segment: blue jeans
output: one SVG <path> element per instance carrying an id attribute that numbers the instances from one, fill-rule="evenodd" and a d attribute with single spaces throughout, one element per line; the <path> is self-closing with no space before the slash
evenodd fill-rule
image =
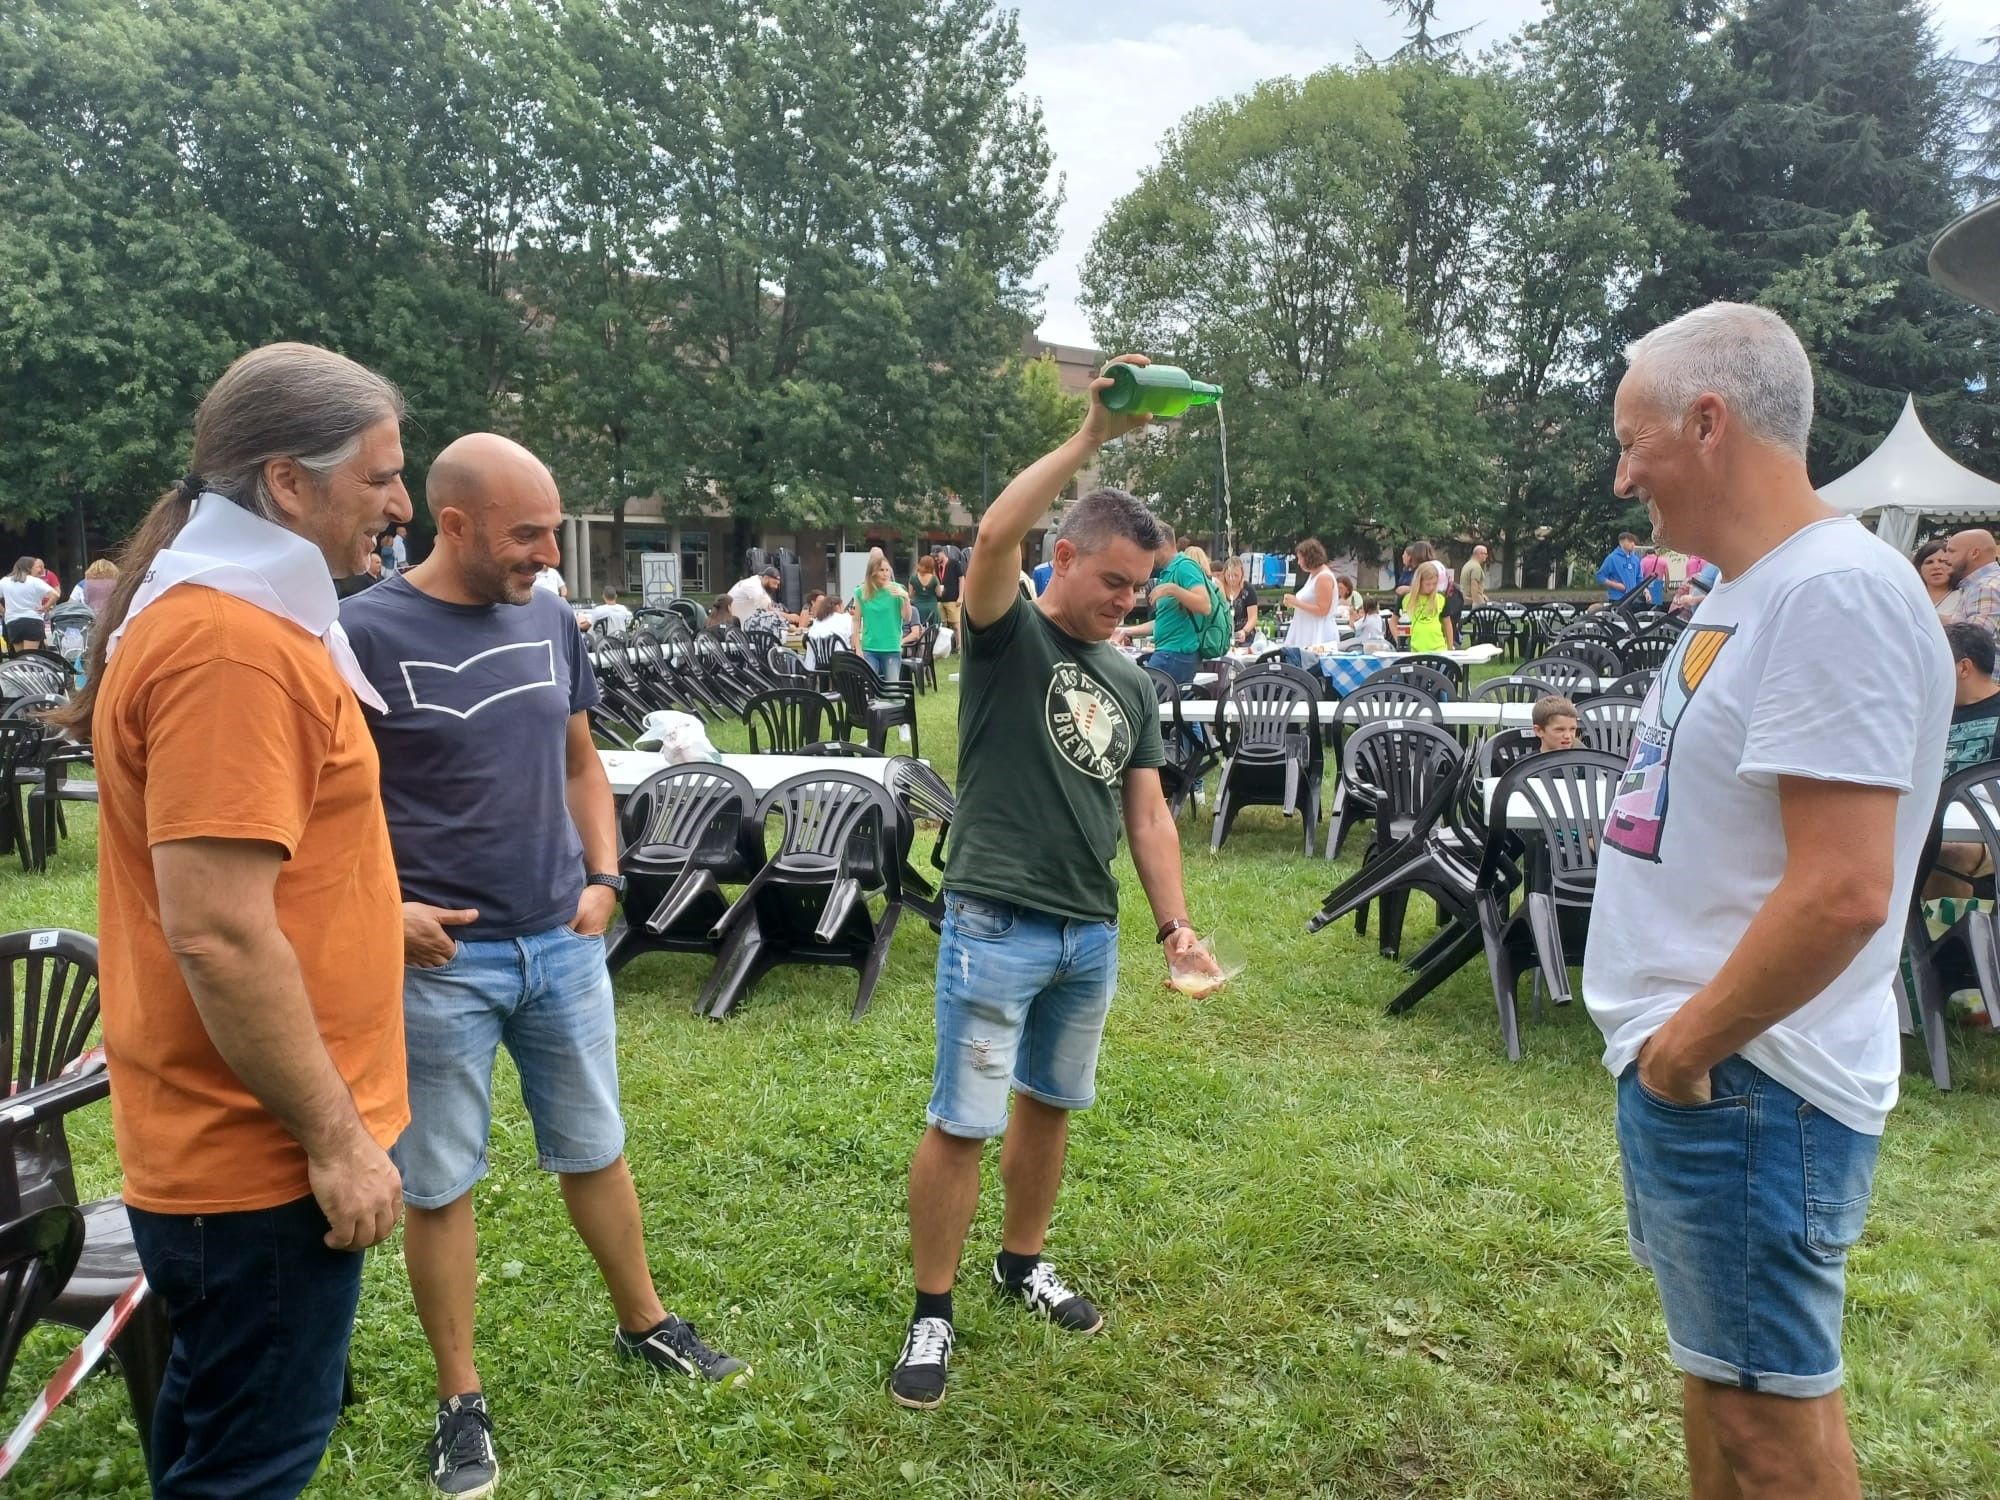
<path id="1" fill-rule="evenodd" d="M 1632 1254 L 1653 1271 L 1662 1301 L 1673 1360 L 1684 1372 L 1719 1384 L 1797 1398 L 1824 1396 L 1842 1384 L 1841 1334 L 1846 1252 L 1863 1231 L 1880 1138 L 1861 1134 L 1831 1118 L 1738 1055 L 1711 1070 L 1712 1100 L 1692 1107 L 1663 1100 L 1640 1085 L 1635 1062 L 1618 1080 L 1617 1127 Z"/>
<path id="2" fill-rule="evenodd" d="M 362 1276 L 363 1253 L 328 1249 L 322 1240 L 330 1226 L 311 1196 L 272 1209 L 176 1216 L 127 1207 L 141 1266 L 172 1321 L 172 1349 L 153 1422 L 149 1475 L 154 1495 L 165 1500 L 287 1500 L 303 1491 L 318 1466 L 340 1411 L 347 1355 Z"/>
<path id="3" fill-rule="evenodd" d="M 863 651 L 863 657 L 885 683 L 893 684 L 900 680 L 902 664 L 900 652 Z"/>
<path id="4" fill-rule="evenodd" d="M 1155 650 L 1147 660 L 1146 665 L 1164 673 L 1182 687 L 1187 687 L 1192 683 L 1199 666 L 1199 658 L 1195 653 L 1173 652 Z"/>
<path id="5" fill-rule="evenodd" d="M 420 1209 L 442 1209 L 464 1195 L 488 1170 L 492 1072 L 497 1050 L 503 1043 L 514 1058 L 543 1170 L 581 1174 L 608 1167 L 623 1154 L 624 1130 L 618 1099 L 614 998 L 602 940 L 560 925 L 522 938 L 460 942 L 452 957 L 436 968 L 405 967 L 404 996 L 411 1122 L 390 1153 L 403 1177 L 405 1201 Z"/>
<path id="6" fill-rule="evenodd" d="M 1094 1103 L 1096 1065 L 1103 1029 L 1117 981 L 1117 924 L 1079 921 L 981 896 L 948 892 L 937 965 L 935 1012 L 937 1055 L 927 1120 L 949 1135 L 986 1139 L 1005 1131 L 1010 1088 L 1058 1109 L 1079 1110 Z"/>

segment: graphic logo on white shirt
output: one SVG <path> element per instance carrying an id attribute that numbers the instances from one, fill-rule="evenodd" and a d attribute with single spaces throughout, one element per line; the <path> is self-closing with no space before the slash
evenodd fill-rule
<path id="1" fill-rule="evenodd" d="M 542 688 L 558 688 L 552 641 L 543 640 L 512 643 L 482 651 L 456 664 L 408 660 L 399 664 L 412 708 L 438 711 L 465 720 L 491 704 L 514 695 Z"/>
<path id="2" fill-rule="evenodd" d="M 1130 723 L 1113 697 L 1098 683 L 1084 674 L 1073 662 L 1059 662 L 1052 671 L 1046 704 L 1047 722 L 1052 742 L 1065 758 L 1082 771 L 1107 783 L 1117 779 L 1131 754 L 1134 740 Z"/>
<path id="3" fill-rule="evenodd" d="M 1645 699 L 1634 735 L 1630 761 L 1611 808 L 1604 835 L 1606 845 L 1658 864 L 1669 805 L 1669 778 L 1674 734 L 1690 700 L 1710 672 L 1723 647 L 1735 633 L 1735 627 L 1690 626 L 1682 634 Z"/>

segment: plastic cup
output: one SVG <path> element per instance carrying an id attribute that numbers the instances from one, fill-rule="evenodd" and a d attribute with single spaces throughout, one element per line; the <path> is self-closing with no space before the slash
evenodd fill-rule
<path id="1" fill-rule="evenodd" d="M 1170 963 L 1168 985 L 1191 998 L 1207 998 L 1238 977 L 1247 967 L 1247 956 L 1241 946 L 1225 934 L 1212 933 Z"/>

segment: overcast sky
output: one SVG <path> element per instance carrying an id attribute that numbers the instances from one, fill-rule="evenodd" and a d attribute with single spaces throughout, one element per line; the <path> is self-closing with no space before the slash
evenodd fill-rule
<path id="1" fill-rule="evenodd" d="M 1046 288 L 1041 336 L 1055 343 L 1092 344 L 1088 322 L 1076 305 L 1078 267 L 1092 235 L 1116 199 L 1134 187 L 1165 132 L 1192 108 L 1241 93 L 1266 77 L 1307 74 L 1332 63 L 1352 61 L 1358 47 L 1384 58 L 1400 45 L 1400 26 L 1380 0 L 1150 0 L 1138 5 L 1101 7 L 1073 0 L 1017 0 L 1027 51 L 1027 89 L 1041 98 L 1057 171 L 1065 178 L 1060 245 L 1039 274 Z M 1540 0 L 1442 0 L 1439 30 L 1478 24 L 1467 44 L 1473 51 L 1500 42 L 1541 12 Z M 1982 55 L 1978 43 L 1995 27 L 1995 0 L 1936 0 L 1934 21 L 1946 48 L 1965 56 Z"/>

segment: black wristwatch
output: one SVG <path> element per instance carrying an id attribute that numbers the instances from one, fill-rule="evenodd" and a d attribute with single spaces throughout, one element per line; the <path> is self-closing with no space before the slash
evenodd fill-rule
<path id="1" fill-rule="evenodd" d="M 627 891 L 627 881 L 623 876 L 613 873 L 591 873 L 586 876 L 586 886 L 602 886 L 610 888 L 614 893 L 621 896 Z"/>

